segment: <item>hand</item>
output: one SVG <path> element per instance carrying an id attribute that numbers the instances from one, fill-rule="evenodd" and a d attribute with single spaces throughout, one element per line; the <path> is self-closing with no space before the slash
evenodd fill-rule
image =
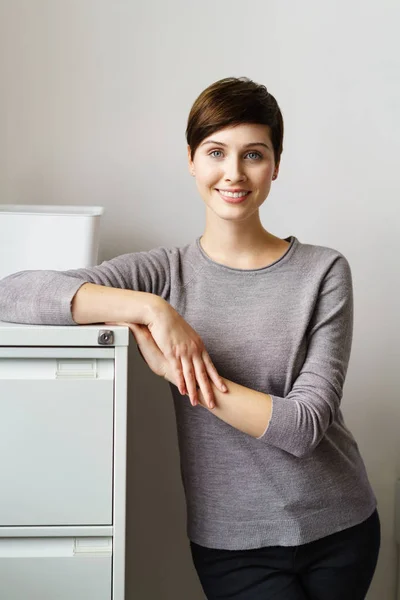
<path id="1" fill-rule="evenodd" d="M 176 382 L 171 372 L 170 365 L 155 342 L 147 326 L 142 324 L 124 323 L 131 330 L 135 338 L 140 354 L 150 368 L 156 375 L 161 376 L 168 381 L 176 385 Z M 210 405 L 209 408 L 214 408 L 214 405 Z M 118 323 L 122 325 L 123 323 Z"/>
<path id="2" fill-rule="evenodd" d="M 223 392 L 228 392 L 227 388 L 212 362 L 201 338 L 179 314 L 174 308 L 165 301 L 157 303 L 147 326 L 156 345 L 168 362 L 168 369 L 169 376 L 177 387 L 182 395 L 189 394 L 191 402 L 194 407 L 198 401 L 196 386 L 197 382 L 207 405 L 210 409 L 215 400 L 210 380 Z M 114 323 L 122 324 L 131 328 L 132 323 Z"/>
<path id="3" fill-rule="evenodd" d="M 197 333 L 169 303 L 165 302 L 158 305 L 158 310 L 154 312 L 152 320 L 146 324 L 158 346 L 171 366 L 171 371 L 177 386 L 181 394 L 189 394 L 193 407 L 199 401 L 196 386 L 196 380 L 208 407 L 215 403 L 215 399 L 210 380 L 223 392 L 228 392 L 227 388 L 212 362 L 201 338 Z"/>

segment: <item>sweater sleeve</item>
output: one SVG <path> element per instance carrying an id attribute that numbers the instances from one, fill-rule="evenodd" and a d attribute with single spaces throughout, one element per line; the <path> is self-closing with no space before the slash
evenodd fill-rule
<path id="1" fill-rule="evenodd" d="M 151 250 L 121 255 L 97 266 L 63 271 L 45 270 L 35 270 L 23 271 L 9 275 L 0 281 L 0 321 L 30 324 L 75 325 L 71 312 L 72 299 L 80 287 L 85 283 L 92 283 L 112 287 L 152 293 L 160 296 L 168 300 L 170 292 L 170 267 L 169 254 L 166 248 L 160 247 Z"/>
<path id="2" fill-rule="evenodd" d="M 351 351 L 353 328 L 353 291 L 351 269 L 344 255 L 339 255 L 327 272 L 320 287 L 315 307 L 307 332 L 307 354 L 300 372 L 295 380 L 289 393 L 285 398 L 272 395 L 272 413 L 268 426 L 258 440 L 282 449 L 300 458 L 309 456 L 320 442 L 335 419 L 340 404 Z"/>

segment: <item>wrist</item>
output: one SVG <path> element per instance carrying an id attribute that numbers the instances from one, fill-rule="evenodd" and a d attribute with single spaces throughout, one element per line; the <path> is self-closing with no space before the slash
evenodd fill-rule
<path id="1" fill-rule="evenodd" d="M 149 325 L 155 321 L 156 319 L 169 305 L 164 299 L 157 295 L 148 292 L 145 304 L 145 325 Z"/>

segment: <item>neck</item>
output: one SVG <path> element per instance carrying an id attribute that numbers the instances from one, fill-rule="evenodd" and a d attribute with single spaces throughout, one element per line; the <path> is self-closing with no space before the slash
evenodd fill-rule
<path id="1" fill-rule="evenodd" d="M 281 240 L 270 233 L 264 228 L 258 218 L 254 223 L 244 222 L 220 221 L 216 223 L 210 220 L 207 222 L 205 230 L 201 239 L 201 244 L 205 251 L 211 256 L 236 260 L 244 259 L 255 257 L 275 247 L 277 242 Z"/>

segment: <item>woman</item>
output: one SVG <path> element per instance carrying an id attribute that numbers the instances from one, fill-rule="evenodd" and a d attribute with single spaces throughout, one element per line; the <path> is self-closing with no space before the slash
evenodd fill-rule
<path id="1" fill-rule="evenodd" d="M 343 421 L 340 404 L 351 348 L 353 317 L 352 279 L 349 264 L 340 251 L 302 243 L 294 235 L 282 240 L 266 230 L 260 222 L 259 210 L 279 172 L 283 135 L 282 115 L 274 97 L 264 87 L 246 78 L 228 78 L 211 85 L 196 100 L 189 115 L 187 134 L 189 167 L 206 208 L 206 226 L 203 235 L 185 246 L 122 255 L 93 268 L 56 272 L 24 272 L 9 276 L 0 283 L 0 312 L 2 320 L 46 324 L 128 323 L 150 369 L 170 382 L 176 414 L 182 477 L 187 505 L 187 530 L 194 564 L 207 599 L 358 600 L 365 598 L 376 566 L 380 542 L 380 526 L 375 497 L 355 440 Z M 190 404 L 181 394 L 189 394 Z"/>

